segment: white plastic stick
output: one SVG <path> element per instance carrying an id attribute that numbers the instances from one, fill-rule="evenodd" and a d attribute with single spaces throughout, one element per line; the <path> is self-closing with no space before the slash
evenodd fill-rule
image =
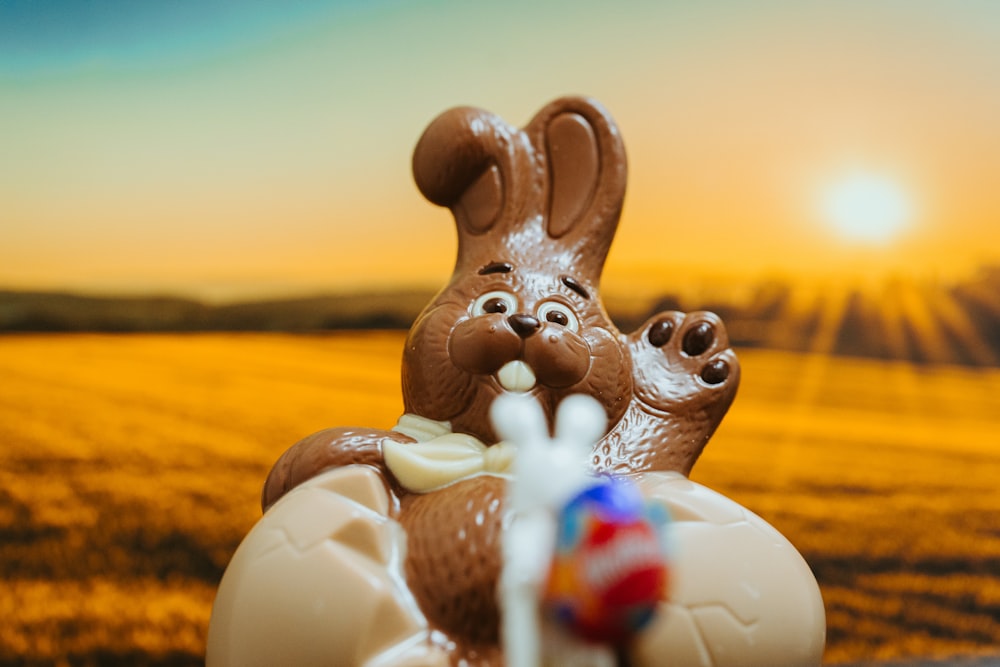
<path id="1" fill-rule="evenodd" d="M 495 401 L 491 409 L 491 417 L 498 435 L 518 447 L 513 469 L 513 477 L 508 483 L 506 505 L 512 516 L 508 529 L 504 531 L 502 545 L 503 564 L 499 589 L 502 618 L 501 632 L 506 664 L 510 667 L 538 667 L 541 663 L 545 639 L 540 614 L 541 590 L 554 553 L 558 514 L 564 504 L 588 484 L 587 462 L 594 445 L 605 432 L 607 419 L 604 410 L 595 399 L 581 394 L 564 399 L 557 412 L 556 439 L 550 439 L 544 413 L 535 399 L 527 395 L 503 394 Z M 551 650 L 563 653 L 557 646 L 549 646 Z M 565 641 L 557 643 L 570 649 Z"/>

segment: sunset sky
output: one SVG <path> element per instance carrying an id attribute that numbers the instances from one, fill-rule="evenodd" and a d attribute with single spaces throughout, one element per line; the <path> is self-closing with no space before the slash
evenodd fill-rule
<path id="1" fill-rule="evenodd" d="M 399 2 L 180 0 L 141 3 L 109 0 L 0 1 L 0 287 L 134 293 L 153 290 L 213 299 L 441 283 L 450 271 L 455 246 L 450 214 L 423 201 L 409 175 L 411 149 L 428 121 L 446 108 L 462 104 L 482 106 L 521 126 L 545 103 L 563 94 L 588 94 L 600 100 L 617 119 L 629 154 L 630 182 L 622 224 L 605 275 L 608 289 L 627 290 L 711 277 L 748 280 L 770 275 L 818 276 L 896 272 L 947 279 L 1000 259 L 1000 4 L 989 0 L 794 2 Z"/>

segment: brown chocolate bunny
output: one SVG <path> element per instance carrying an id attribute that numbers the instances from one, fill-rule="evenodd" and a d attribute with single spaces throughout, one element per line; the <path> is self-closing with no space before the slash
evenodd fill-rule
<path id="1" fill-rule="evenodd" d="M 734 398 L 740 371 L 720 320 L 710 313 L 661 313 L 630 335 L 621 334 L 607 316 L 599 294 L 601 272 L 617 227 L 626 185 L 626 154 L 616 126 L 604 109 L 590 99 L 564 97 L 546 106 L 520 131 L 488 112 L 472 108 L 452 109 L 431 122 L 415 149 L 412 166 L 418 187 L 431 202 L 452 209 L 458 232 L 458 258 L 450 281 L 420 315 L 407 336 L 403 357 L 402 386 L 406 414 L 392 431 L 361 428 L 330 428 L 298 442 L 279 459 L 264 485 L 263 506 L 267 510 L 287 492 L 328 469 L 358 464 L 373 467 L 390 491 L 389 513 L 406 532 L 405 583 L 431 628 L 434 645 L 454 664 L 501 665 L 495 590 L 500 567 L 498 544 L 503 516 L 504 460 L 488 416 L 489 405 L 501 392 L 530 392 L 551 415 L 565 396 L 583 392 L 599 400 L 607 415 L 607 435 L 594 450 L 593 469 L 627 473 L 674 470 L 686 476 Z M 415 445 L 421 442 L 469 447 L 481 461 L 452 475 Z"/>

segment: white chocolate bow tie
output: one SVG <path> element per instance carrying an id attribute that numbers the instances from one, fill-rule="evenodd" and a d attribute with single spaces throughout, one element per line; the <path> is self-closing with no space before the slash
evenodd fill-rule
<path id="1" fill-rule="evenodd" d="M 412 492 L 423 493 L 442 488 L 458 481 L 485 474 L 509 478 L 516 451 L 516 444 L 501 442 L 489 447 L 472 435 L 451 432 L 450 423 L 434 421 L 411 414 L 404 414 L 393 430 L 415 438 L 416 443 L 401 443 L 388 439 L 382 441 L 383 457 L 387 467 L 403 487 Z"/>

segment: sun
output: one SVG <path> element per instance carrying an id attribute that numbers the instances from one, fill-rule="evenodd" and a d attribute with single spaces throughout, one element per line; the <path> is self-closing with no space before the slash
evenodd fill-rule
<path id="1" fill-rule="evenodd" d="M 848 176 L 830 186 L 823 195 L 822 207 L 827 223 L 846 240 L 874 244 L 885 244 L 905 228 L 912 215 L 912 205 L 904 190 L 894 181 L 878 174 L 859 172 Z"/>

